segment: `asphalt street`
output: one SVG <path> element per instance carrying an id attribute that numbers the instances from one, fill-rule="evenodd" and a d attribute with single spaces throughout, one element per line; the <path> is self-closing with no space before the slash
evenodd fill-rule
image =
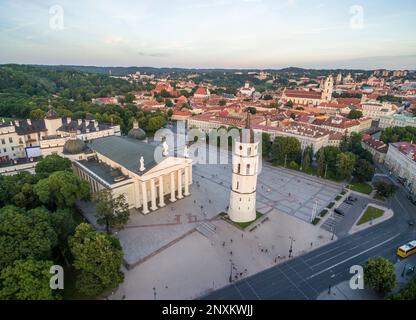
<path id="1" fill-rule="evenodd" d="M 329 284 L 334 285 L 352 278 L 349 272 L 351 266 L 362 265 L 371 257 L 383 256 L 393 262 L 397 261 L 396 251 L 399 246 L 416 239 L 416 229 L 408 225 L 408 219 L 416 219 L 416 207 L 407 199 L 405 190 L 402 187 L 388 203 L 395 213 L 392 219 L 353 235 L 346 237 L 299 257 L 240 281 L 201 298 L 211 300 L 315 300 L 322 291 L 328 290 Z"/>

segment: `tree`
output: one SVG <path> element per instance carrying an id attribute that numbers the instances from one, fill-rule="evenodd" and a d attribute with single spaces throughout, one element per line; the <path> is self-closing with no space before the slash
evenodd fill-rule
<path id="1" fill-rule="evenodd" d="M 226 100 L 220 100 L 219 103 L 220 106 L 225 106 L 227 104 Z"/>
<path id="2" fill-rule="evenodd" d="M 35 120 L 44 119 L 46 115 L 45 111 L 44 111 L 40 109 L 35 109 L 30 112 L 30 119 Z"/>
<path id="3" fill-rule="evenodd" d="M 108 235 L 94 231 L 91 225 L 82 222 L 76 229 L 75 235 L 69 239 L 69 246 L 74 259 L 73 265 L 79 272 L 76 285 L 78 290 L 83 294 L 90 296 L 96 296 L 103 293 L 107 290 L 115 289 L 122 281 L 124 277 L 120 269 L 123 262 L 123 252 L 118 239 Z"/>
<path id="4" fill-rule="evenodd" d="M 167 101 L 166 99 L 165 105 L 167 108 L 171 108 L 175 105 L 173 103 L 169 98 Z"/>
<path id="5" fill-rule="evenodd" d="M 84 200 L 88 200 L 90 195 L 90 191 L 88 182 L 82 180 L 75 176 L 73 173 L 64 171 L 59 171 L 52 174 L 47 178 L 40 180 L 34 187 L 35 194 L 38 196 L 40 201 L 54 211 L 55 209 L 73 207 L 78 199 Z"/>
<path id="6" fill-rule="evenodd" d="M 128 222 L 130 216 L 129 212 L 129 208 L 128 204 L 124 195 L 122 194 L 116 197 L 113 197 L 111 190 L 105 189 L 93 195 L 96 202 L 96 212 L 97 222 L 101 225 L 105 225 L 107 233 L 110 234 L 112 228 L 117 227 L 121 227 Z"/>
<path id="7" fill-rule="evenodd" d="M 378 195 L 385 198 L 388 198 L 394 195 L 397 190 L 397 187 L 394 185 L 390 183 L 383 181 L 378 181 L 374 185 Z"/>
<path id="8" fill-rule="evenodd" d="M 248 107 L 247 110 L 249 112 L 253 115 L 255 115 L 257 113 L 257 109 L 254 107 Z"/>
<path id="9" fill-rule="evenodd" d="M 351 110 L 347 117 L 349 118 L 347 119 L 359 119 L 363 117 L 363 115 L 362 111 L 354 109 L 352 110 Z"/>
<path id="10" fill-rule="evenodd" d="M 288 164 L 292 161 L 298 162 L 300 158 L 301 152 L 301 144 L 299 140 L 293 137 L 276 137 L 272 145 L 272 151 L 271 149 L 273 160 L 275 161 L 280 165 Z"/>
<path id="11" fill-rule="evenodd" d="M 262 156 L 266 158 L 266 159 L 269 158 L 271 150 L 272 143 L 270 134 L 263 132 L 262 135 Z"/>
<path id="12" fill-rule="evenodd" d="M 35 168 L 35 171 L 41 180 L 42 179 L 46 178 L 53 173 L 57 171 L 70 171 L 71 169 L 71 162 L 69 159 L 61 157 L 57 155 L 50 155 L 48 156 L 47 156 L 39 162 L 38 163 Z"/>
<path id="13" fill-rule="evenodd" d="M 391 262 L 384 258 L 381 257 L 369 259 L 366 263 L 364 267 L 364 280 L 366 285 L 375 290 L 380 294 L 385 295 L 389 293 L 396 287 L 397 283 L 394 266 Z"/>
<path id="14" fill-rule="evenodd" d="M 41 259 L 49 259 L 51 256 L 51 252 L 57 243 L 57 235 L 51 224 L 49 213 L 46 209 L 38 208 L 27 212 L 22 209 L 12 206 L 6 206 L 0 210 L 0 270 L 5 267 L 11 265 L 14 261 L 28 258 Z"/>
<path id="15" fill-rule="evenodd" d="M 150 118 L 148 122 L 147 129 L 148 131 L 155 132 L 160 129 L 164 127 L 166 124 L 166 119 L 162 116 L 158 115 L 160 116 L 157 116 Z"/>
<path id="16" fill-rule="evenodd" d="M 310 169 L 313 156 L 313 148 L 312 146 L 308 146 L 303 152 L 302 170 L 307 171 Z"/>
<path id="17" fill-rule="evenodd" d="M 356 159 L 354 154 L 349 152 L 345 152 L 347 153 L 341 153 L 337 155 L 336 165 L 337 169 L 336 174 L 337 172 L 337 176 L 341 179 L 346 179 L 351 177 L 352 172 L 353 172 Z"/>
<path id="18" fill-rule="evenodd" d="M 53 300 L 57 298 L 50 286 L 50 280 L 52 275 L 48 272 L 54 263 L 50 261 L 37 261 L 32 259 L 15 261 L 12 265 L 8 266 L 1 271 L 0 278 L 0 299 L 7 300 Z"/>
<path id="19" fill-rule="evenodd" d="M 126 94 L 124 98 L 124 102 L 127 103 L 133 103 L 134 99 L 135 101 L 135 96 L 132 94 Z"/>
<path id="20" fill-rule="evenodd" d="M 416 277 L 413 277 L 413 278 L 400 292 L 396 294 L 391 297 L 391 300 L 402 300 L 400 301 L 407 300 L 412 301 L 416 300 Z"/>
<path id="21" fill-rule="evenodd" d="M 289 109 L 293 108 L 293 103 L 290 99 L 284 106 Z"/>
<path id="22" fill-rule="evenodd" d="M 363 159 L 359 159 L 356 163 L 355 165 L 353 174 L 356 180 L 360 182 L 365 182 L 370 181 L 372 180 L 375 173 L 375 169 L 373 165 L 369 162 L 368 161 Z"/>
<path id="23" fill-rule="evenodd" d="M 326 162 L 325 153 L 323 149 L 321 149 L 318 153 L 318 165 L 317 172 L 320 177 L 322 177 L 325 175 L 326 171 Z"/>

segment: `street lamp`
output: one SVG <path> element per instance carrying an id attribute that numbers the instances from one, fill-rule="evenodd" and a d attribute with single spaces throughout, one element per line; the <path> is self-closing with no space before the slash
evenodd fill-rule
<path id="1" fill-rule="evenodd" d="M 293 242 L 294 242 L 296 241 L 292 238 L 294 237 L 290 237 L 291 242 L 289 252 L 289 259 L 292 258 L 293 246 Z"/>
<path id="2" fill-rule="evenodd" d="M 231 284 L 232 282 L 232 275 L 233 265 L 232 260 L 230 260 L 231 264 L 230 272 L 229 281 Z"/>
<path id="3" fill-rule="evenodd" d="M 331 274 L 329 286 L 328 290 L 328 294 L 331 295 L 332 285 L 333 280 L 335 277 L 335 275 L 334 275 L 332 270 L 331 269 L 330 274 Z"/>
<path id="4" fill-rule="evenodd" d="M 403 269 L 401 276 L 403 279 L 405 276 L 406 269 L 407 267 L 407 263 L 406 263 Z"/>
<path id="5" fill-rule="evenodd" d="M 332 235 L 331 240 L 334 240 L 335 232 L 335 228 L 333 225 L 332 230 Z"/>

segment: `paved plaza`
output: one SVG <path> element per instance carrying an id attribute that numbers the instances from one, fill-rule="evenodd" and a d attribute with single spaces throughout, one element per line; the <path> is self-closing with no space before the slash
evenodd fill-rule
<path id="1" fill-rule="evenodd" d="M 130 269 L 142 261 L 184 237 L 194 230 L 203 223 L 217 218 L 218 214 L 225 211 L 229 203 L 231 176 L 231 165 L 195 165 L 194 170 L 194 184 L 191 189 L 192 195 L 174 203 L 170 203 L 164 208 L 160 209 L 145 216 L 138 210 L 132 210 L 130 220 L 126 228 L 118 232 L 118 236 L 124 249 L 126 262 Z M 343 187 L 282 169 L 265 166 L 259 177 L 257 200 L 257 210 L 265 214 L 275 210 L 295 217 L 307 222 L 311 221 L 313 202 L 316 198 L 318 202 L 318 214 L 340 191 Z"/>
<path id="2" fill-rule="evenodd" d="M 194 232 L 181 239 L 158 254 L 153 256 L 134 268 L 125 272 L 125 279 L 115 294 L 108 298 L 112 299 L 154 299 L 156 294 L 156 299 L 193 299 L 201 297 L 215 290 L 228 285 L 231 277 L 233 281 L 237 281 L 289 260 L 289 252 L 292 241 L 293 248 L 292 258 L 298 256 L 331 242 L 331 234 L 326 231 L 287 214 L 273 210 L 267 215 L 268 219 L 251 232 L 243 232 L 223 220 L 217 220 L 210 223 L 215 226 L 215 230 L 210 237 L 205 236 L 199 232 Z"/>
<path id="3" fill-rule="evenodd" d="M 139 299 L 163 299 L 194 299 L 229 284 L 230 274 L 234 282 L 289 260 L 289 251 L 292 242 L 292 257 L 298 256 L 330 242 L 333 234 L 310 224 L 314 199 L 318 200 L 318 213 L 341 191 L 343 186 L 299 173 L 266 165 L 259 176 L 257 200 L 258 210 L 266 215 L 264 219 L 257 222 L 256 230 L 244 232 L 218 218 L 218 214 L 226 210 L 229 200 L 231 177 L 231 165 L 205 165 L 195 164 L 193 172 L 194 183 L 191 189 L 191 196 L 175 203 L 168 203 L 166 207 L 145 216 L 136 210 L 132 211 L 131 219 L 127 227 L 117 234 L 124 248 L 125 259 L 130 268 L 125 273 L 125 281 L 112 298 Z"/>

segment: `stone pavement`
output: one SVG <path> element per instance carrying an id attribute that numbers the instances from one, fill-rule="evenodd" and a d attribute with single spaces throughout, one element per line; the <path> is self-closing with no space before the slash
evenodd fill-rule
<path id="1" fill-rule="evenodd" d="M 255 274 L 287 260 L 291 242 L 290 237 L 294 237 L 293 248 L 293 256 L 297 256 L 330 242 L 331 234 L 310 224 L 289 215 L 273 210 L 267 216 L 266 222 L 262 223 L 252 232 L 243 232 L 223 220 L 217 220 L 211 223 L 216 226 L 216 231 L 210 239 L 198 232 L 194 232 L 164 250 L 156 255 L 151 257 L 135 268 L 125 272 L 125 280 L 118 290 L 110 299 L 145 299 L 153 299 L 156 290 L 156 299 L 194 299 L 227 285 L 231 274 L 233 281 Z"/>

